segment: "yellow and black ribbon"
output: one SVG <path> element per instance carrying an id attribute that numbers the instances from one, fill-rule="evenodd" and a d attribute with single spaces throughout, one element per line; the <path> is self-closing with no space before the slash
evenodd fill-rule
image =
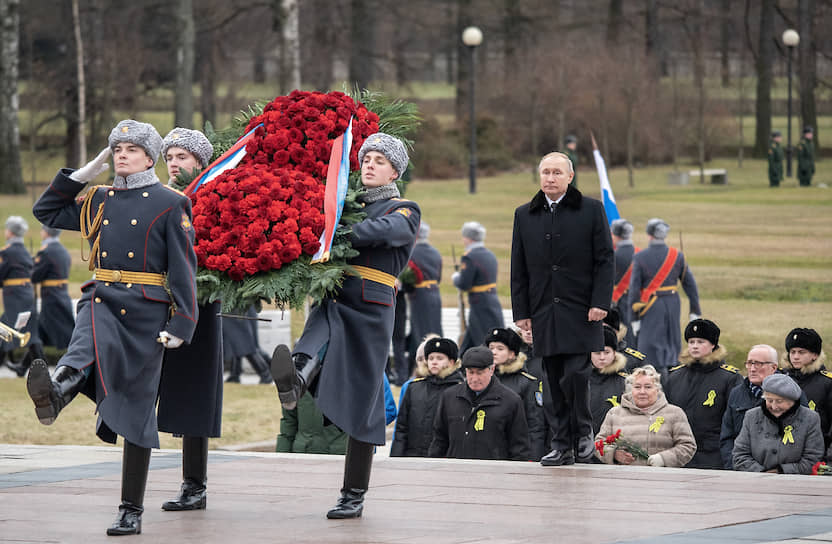
<path id="1" fill-rule="evenodd" d="M 476 414 L 476 420 L 474 424 L 474 431 L 480 431 L 484 430 L 485 410 L 478 410 Z"/>
<path id="2" fill-rule="evenodd" d="M 793 426 L 789 425 L 784 428 L 784 435 L 782 441 L 784 445 L 788 443 L 794 444 L 794 440 L 792 432 L 793 430 Z"/>
<path id="3" fill-rule="evenodd" d="M 649 427 L 649 432 L 658 433 L 661 427 L 665 421 L 665 417 L 660 416 L 656 418 L 656 419 Z"/>
<path id="4" fill-rule="evenodd" d="M 711 389 L 708 393 L 708 395 L 707 399 L 703 402 L 703 406 L 714 406 L 714 402 L 716 398 L 716 391 Z"/>
<path id="5" fill-rule="evenodd" d="M 810 400 L 808 404 L 809 409 L 813 410 L 814 412 L 816 409 L 816 405 L 815 401 L 811 400 Z"/>

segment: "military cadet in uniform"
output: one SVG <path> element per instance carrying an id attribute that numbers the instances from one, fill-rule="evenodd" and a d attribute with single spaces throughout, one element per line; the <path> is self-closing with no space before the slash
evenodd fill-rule
<path id="1" fill-rule="evenodd" d="M 449 388 L 441 395 L 434 422 L 433 438 L 429 451 L 429 457 L 526 461 L 530 458 L 528 432 L 522 401 L 518 395 L 494 377 L 494 365 L 492 352 L 486 346 L 474 346 L 462 355 L 462 366 L 466 374 L 466 382 Z"/>
<path id="2" fill-rule="evenodd" d="M 768 172 L 770 187 L 778 187 L 783 178 L 783 170 L 784 152 L 781 144 L 782 136 L 780 131 L 773 131 L 771 134 L 771 140 L 768 152 Z"/>
<path id="3" fill-rule="evenodd" d="M 393 329 L 396 279 L 407 263 L 418 232 L 421 212 L 416 202 L 401 199 L 395 182 L 407 169 L 409 158 L 404 145 L 398 138 L 382 133 L 375 133 L 366 139 L 358 153 L 362 183 L 367 190 L 359 196 L 367 218 L 352 226 L 351 243 L 359 254 L 348 261 L 355 274 L 346 276 L 337 294 L 316 304 L 310 312 L 303 333 L 291 353 L 286 345 L 278 345 L 273 355 L 271 369 L 282 405 L 291 410 L 310 385 L 319 408 L 326 418 L 347 433 L 348 439 L 343 485 L 337 505 L 326 514 L 331 519 L 356 518 L 362 516 L 364 496 L 368 488 L 374 447 L 385 443 L 385 407 L 382 387 Z"/>
<path id="4" fill-rule="evenodd" d="M 430 333 L 442 336 L 442 303 L 439 288 L 442 271 L 442 259 L 438 250 L 430 244 L 428 240 L 430 229 L 428 223 L 422 222 L 419 229 L 419 235 L 413 249 L 408 266 L 415 274 L 415 282 L 408 289 L 408 302 L 410 310 L 410 320 L 411 334 L 413 342 L 418 344 Z"/>
<path id="5" fill-rule="evenodd" d="M 613 407 L 619 405 L 625 389 L 626 369 L 626 358 L 623 353 L 618 352 L 618 338 L 617 333 L 610 325 L 604 324 L 604 350 L 591 353 L 592 372 L 590 376 L 590 407 L 592 414 L 593 432 L 597 435 L 606 414 Z"/>
<path id="6" fill-rule="evenodd" d="M 151 448 L 159 448 L 156 409 L 164 350 L 179 347 L 192 337 L 198 317 L 195 280 L 196 264 L 190 198 L 160 183 L 154 169 L 163 141 L 152 125 L 124 119 L 110 132 L 108 148 L 79 170 L 62 169 L 33 207 L 34 215 L 49 227 L 80 231 L 90 244 L 89 263 L 96 276 L 81 287 L 82 293 L 70 346 L 50 378 L 46 364 L 40 360 L 33 362 L 26 385 L 41 424 L 52 425 L 62 408 L 80 391 L 95 399 L 98 414 L 97 435 L 106 442 L 115 443 L 118 435 L 124 437 L 121 501 L 117 518 L 107 532 L 110 536 L 141 533 L 141 519 Z M 106 170 L 112 153 L 115 173 L 112 186 L 95 186 L 76 201 L 76 197 L 86 185 Z"/>
<path id="7" fill-rule="evenodd" d="M 619 312 L 617 308 L 612 308 L 604 319 L 604 324 L 612 328 L 617 333 L 618 344 L 615 349 L 619 353 L 624 356 L 626 363 L 625 368 L 628 373 L 636 368 L 650 364 L 646 359 L 645 354 L 631 347 L 626 340 L 626 334 L 629 329 L 621 324 Z"/>
<path id="8" fill-rule="evenodd" d="M 198 306 L 199 317 L 190 344 L 165 353 L 159 389 L 158 426 L 160 431 L 182 436 L 182 467 L 183 481 L 178 497 L 163 503 L 162 509 L 169 511 L 206 509 L 206 494 L 208 437 L 220 437 L 223 385 L 222 323 L 219 315 L 221 303 L 216 302 Z M 204 169 L 210 161 L 214 147 L 200 131 L 176 127 L 163 140 L 162 157 L 166 164 L 169 178 L 168 186 L 177 187 L 177 176 L 188 176 Z"/>
<path id="9" fill-rule="evenodd" d="M 797 147 L 797 175 L 800 186 L 810 186 L 812 178 L 815 172 L 813 136 L 813 128 L 808 125 L 804 127 L 802 137 Z"/>
<path id="10" fill-rule="evenodd" d="M 677 284 L 680 280 L 689 301 L 691 321 L 701 315 L 696 282 L 682 252 L 669 246 L 664 242 L 671 227 L 661 219 L 655 218 L 648 221 L 646 230 L 649 238 L 649 246 L 633 256 L 632 273 L 629 290 L 629 304 L 633 312 L 631 324 L 634 332 L 637 336 L 637 348 L 656 369 L 664 375 L 677 360 L 681 343 L 679 323 L 681 307 Z"/>
<path id="11" fill-rule="evenodd" d="M 824 452 L 832 441 L 832 394 L 832 374 L 825 367 L 828 358 L 822 349 L 822 337 L 812 328 L 795 328 L 786 336 L 785 343 L 786 350 L 780 360 L 780 369 L 791 377 L 801 388 L 806 396 L 809 408 L 817 412 L 820 416 L 821 428 L 825 443 Z"/>
<path id="12" fill-rule="evenodd" d="M 577 183 L 578 179 L 577 169 L 578 165 L 577 142 L 577 137 L 571 134 L 566 136 L 564 143 L 565 148 L 564 153 L 569 159 L 571 161 L 574 174 L 572 181 L 570 183 L 571 186 L 577 189 L 578 185 Z"/>
<path id="13" fill-rule="evenodd" d="M 35 258 L 32 279 L 33 284 L 40 286 L 41 308 L 38 317 L 39 334 L 43 344 L 62 350 L 67 350 L 74 326 L 74 317 L 72 301 L 68 291 L 68 281 L 71 264 L 71 256 L 59 239 L 61 231 L 44 225 L 41 230 L 43 243 Z"/>
<path id="14" fill-rule="evenodd" d="M 469 316 L 465 335 L 460 346 L 460 352 L 464 353 L 468 348 L 480 344 L 491 329 L 504 327 L 504 322 L 501 305 L 496 291 L 498 270 L 497 257 L 484 244 L 487 229 L 478 222 L 466 222 L 462 228 L 462 239 L 466 250 L 461 259 L 460 269 L 453 274 L 452 281 L 458 289 L 468 292 Z"/>
<path id="15" fill-rule="evenodd" d="M 742 382 L 743 377 L 735 367 L 725 364 L 726 350 L 719 342 L 720 328 L 708 319 L 696 319 L 687 324 L 684 336 L 689 345 L 679 358 L 681 364 L 671 369 L 667 377 L 664 389 L 668 402 L 677 406 L 685 411 L 697 444 L 697 451 L 686 467 L 718 469 L 724 468 L 720 450 L 720 435 L 723 417 L 726 411 L 731 390 Z"/>
<path id="16" fill-rule="evenodd" d="M 23 237 L 29 228 L 27 223 L 21 216 L 10 216 L 5 223 L 5 238 L 7 243 L 0 251 L 0 282 L 2 282 L 3 304 L 3 312 L 0 321 L 13 329 L 20 313 L 31 312 L 28 321 L 18 332 L 31 334 L 24 359 L 17 363 L 11 360 L 13 350 L 19 345 L 16 341 L 8 342 L 0 341 L 0 357 L 9 359 L 7 365 L 20 376 L 24 375 L 32 360 L 43 357 L 42 345 L 38 335 L 38 322 L 35 303 L 35 294 L 31 278 L 34 264 L 31 256 L 24 244 Z"/>
<path id="17" fill-rule="evenodd" d="M 621 325 L 625 326 L 624 340 L 631 346 L 637 345 L 631 327 L 631 310 L 627 304 L 630 279 L 632 275 L 632 263 L 633 255 L 641 249 L 635 247 L 632 240 L 633 224 L 626 219 L 620 218 L 611 222 L 611 231 L 614 248 L 615 270 L 614 288 L 612 297 L 613 307 L 617 308 Z"/>
<path id="18" fill-rule="evenodd" d="M 485 339 L 483 344 L 491 350 L 494 358 L 496 375 L 501 382 L 515 392 L 522 399 L 529 432 L 530 460 L 539 461 L 542 456 L 548 452 L 547 433 L 548 429 L 543 409 L 543 387 L 542 380 L 529 372 L 526 367 L 527 355 L 522 352 L 523 340 L 514 330 L 506 328 L 494 328 Z"/>

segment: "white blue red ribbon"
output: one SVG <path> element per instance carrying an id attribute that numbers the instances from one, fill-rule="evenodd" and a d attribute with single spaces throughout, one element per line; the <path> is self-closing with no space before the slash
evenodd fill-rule
<path id="1" fill-rule="evenodd" d="M 237 166 L 246 154 L 246 144 L 253 136 L 256 129 L 263 126 L 261 122 L 244 135 L 229 149 L 208 166 L 199 176 L 192 181 L 190 185 L 186 188 L 185 193 L 190 195 L 203 185 L 211 181 L 222 173 Z"/>
<path id="2" fill-rule="evenodd" d="M 320 239 L 320 247 L 312 258 L 312 263 L 328 261 L 336 229 L 340 220 L 348 187 L 350 168 L 350 155 L 352 143 L 352 118 L 351 116 L 348 126 L 343 134 L 333 141 L 331 154 L 328 168 L 324 202 L 325 227 Z"/>

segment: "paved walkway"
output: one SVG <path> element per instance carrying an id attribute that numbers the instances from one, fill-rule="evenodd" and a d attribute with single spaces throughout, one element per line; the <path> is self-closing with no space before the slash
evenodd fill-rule
<path id="1" fill-rule="evenodd" d="M 180 457 L 177 451 L 164 450 L 153 452 L 141 537 L 126 537 L 130 542 L 232 542 L 445 544 L 555 542 L 582 543 L 623 542 L 684 544 L 726 542 L 832 542 L 832 478 L 595 465 L 549 468 L 530 463 L 391 458 L 378 454 L 363 520 L 328 521 L 323 514 L 336 500 L 342 472 L 343 457 L 262 453 L 211 452 L 209 458 L 209 498 L 207 511 L 178 513 L 160 511 L 161 502 L 175 495 L 180 482 Z M 79 543 L 113 542 L 104 532 L 116 515 L 120 484 L 120 448 L 96 447 L 0 445 L 0 542 Z"/>

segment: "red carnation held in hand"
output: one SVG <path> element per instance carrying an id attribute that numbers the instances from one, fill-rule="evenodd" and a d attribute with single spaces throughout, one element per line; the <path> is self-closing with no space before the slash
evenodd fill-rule
<path id="1" fill-rule="evenodd" d="M 294 91 L 287 96 L 279 96 L 265 106 L 263 113 L 251 119 L 245 132 L 262 123 L 246 146 L 246 155 L 235 168 L 226 171 L 202 186 L 192 196 L 197 260 L 201 267 L 227 273 L 232 280 L 239 281 L 254 274 L 278 269 L 304 254 L 312 256 L 319 248 L 319 239 L 324 227 L 323 205 L 327 170 L 333 141 L 344 132 L 353 116 L 350 171 L 359 169 L 357 154 L 366 137 L 378 131 L 378 116 L 342 92 L 327 93 Z"/>

